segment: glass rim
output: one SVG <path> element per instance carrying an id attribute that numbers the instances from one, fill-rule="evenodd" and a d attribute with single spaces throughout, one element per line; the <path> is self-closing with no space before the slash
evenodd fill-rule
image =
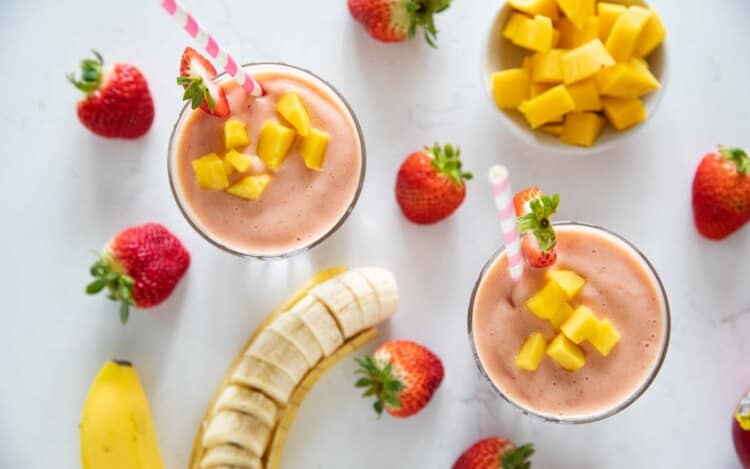
<path id="1" fill-rule="evenodd" d="M 265 66 L 286 68 L 296 72 L 309 75 L 329 89 L 335 97 L 339 99 L 348 113 L 354 125 L 359 140 L 361 164 L 359 178 L 356 189 L 348 206 L 336 223 L 321 236 L 309 243 L 291 250 L 278 253 L 266 254 L 253 253 L 240 250 L 214 237 L 195 220 L 186 207 L 187 203 L 182 200 L 181 191 L 178 187 L 179 183 L 175 181 L 176 175 L 172 167 L 174 158 L 177 132 L 184 118 L 190 110 L 189 103 L 185 103 L 180 111 L 170 134 L 167 155 L 167 169 L 170 188 L 174 199 L 181 213 L 190 226 L 202 237 L 216 247 L 228 253 L 241 257 L 262 260 L 274 260 L 290 258 L 309 251 L 324 242 L 340 228 L 348 218 L 359 200 L 364 184 L 366 169 L 366 148 L 363 131 L 353 108 L 340 92 L 329 82 L 307 69 L 281 62 L 251 62 L 240 65 L 244 69 L 248 69 Z M 225 71 L 216 76 L 213 80 L 222 80 L 230 78 Z"/>
<path id="2" fill-rule="evenodd" d="M 528 406 L 523 405 L 510 398 L 489 376 L 481 362 L 474 339 L 473 328 L 473 314 L 474 304 L 479 285 L 490 267 L 506 250 L 504 245 L 494 252 L 484 265 L 475 284 L 471 294 L 467 317 L 467 326 L 473 358 L 481 374 L 490 384 L 495 393 L 508 403 L 526 415 L 547 422 L 573 424 L 581 424 L 599 421 L 614 416 L 634 403 L 652 384 L 659 372 L 667 355 L 671 334 L 671 313 L 668 297 L 662 281 L 648 258 L 632 243 L 619 234 L 596 225 L 579 222 L 565 221 L 552 222 L 554 226 L 562 227 L 566 226 L 586 228 L 601 232 L 618 240 L 638 255 L 653 276 L 661 295 L 664 308 L 664 314 L 665 326 L 661 345 L 657 359 L 645 378 L 627 397 L 615 405 L 591 414 L 564 416 L 542 413 Z"/>

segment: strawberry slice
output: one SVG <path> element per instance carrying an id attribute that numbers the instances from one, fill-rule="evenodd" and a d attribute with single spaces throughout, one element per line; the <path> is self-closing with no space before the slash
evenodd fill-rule
<path id="1" fill-rule="evenodd" d="M 555 193 L 552 197 L 542 194 L 538 187 L 530 187 L 521 191 L 514 196 L 514 207 L 518 220 L 519 232 L 522 236 L 521 249 L 525 259 L 533 267 L 539 268 L 553 266 L 557 259 L 556 245 L 557 241 L 555 231 L 550 218 L 556 211 L 559 204 L 559 195 Z"/>
<path id="2" fill-rule="evenodd" d="M 183 100 L 190 101 L 192 109 L 200 108 L 207 113 L 221 118 L 229 116 L 229 104 L 223 87 L 212 79 L 217 75 L 216 69 L 206 58 L 190 47 L 186 47 L 183 53 L 180 66 L 180 75 L 177 79 L 177 84 L 183 86 L 185 90 Z"/>

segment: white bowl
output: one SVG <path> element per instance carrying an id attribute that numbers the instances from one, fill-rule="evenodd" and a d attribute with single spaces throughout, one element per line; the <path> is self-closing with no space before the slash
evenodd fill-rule
<path id="1" fill-rule="evenodd" d="M 642 98 L 648 113 L 648 120 L 624 131 L 617 131 L 608 124 L 594 145 L 590 147 L 581 147 L 564 144 L 556 137 L 532 129 L 518 110 L 498 110 L 502 120 L 513 133 L 529 144 L 562 153 L 575 154 L 588 154 L 600 152 L 630 137 L 639 129 L 648 123 L 655 113 L 667 86 L 667 48 L 665 40 L 647 59 L 652 73 L 661 84 L 660 88 Z M 482 56 L 481 73 L 483 84 L 488 93 L 490 103 L 497 111 L 492 94 L 491 76 L 493 72 L 510 68 L 519 67 L 524 56 L 530 52 L 513 44 L 509 40 L 502 37 L 502 30 L 513 9 L 509 4 L 503 3 L 502 7 L 493 17 L 486 40 Z M 606 0 L 613 3 L 648 6 L 646 2 L 639 0 Z"/>

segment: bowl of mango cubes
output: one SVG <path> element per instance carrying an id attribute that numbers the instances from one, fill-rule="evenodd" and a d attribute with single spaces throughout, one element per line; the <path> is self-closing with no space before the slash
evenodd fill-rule
<path id="1" fill-rule="evenodd" d="M 657 12 L 640 0 L 508 0 L 494 18 L 487 41 L 482 70 L 484 82 L 496 106 L 511 130 L 525 140 L 550 149 L 579 153 L 600 151 L 632 134 L 654 113 L 662 97 L 667 73 L 665 37 L 666 29 Z"/>

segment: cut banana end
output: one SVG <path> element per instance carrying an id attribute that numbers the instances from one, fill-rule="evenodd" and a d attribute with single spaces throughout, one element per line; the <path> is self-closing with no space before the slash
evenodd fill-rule
<path id="1" fill-rule="evenodd" d="M 380 320 L 380 309 L 376 293 L 368 281 L 362 274 L 355 270 L 344 273 L 336 278 L 346 286 L 356 299 L 362 313 L 363 321 L 364 328 L 375 326 Z"/>
<path id="2" fill-rule="evenodd" d="M 231 377 L 232 382 L 255 388 L 262 391 L 280 403 L 285 404 L 297 383 L 286 372 L 271 364 L 250 356 L 243 356 L 239 362 L 234 372 Z"/>
<path id="3" fill-rule="evenodd" d="M 343 338 L 338 327 L 325 306 L 321 303 L 311 296 L 304 296 L 292 309 L 288 314 L 297 315 L 312 332 L 319 344 L 325 356 L 331 355 L 343 342 Z"/>
<path id="4" fill-rule="evenodd" d="M 220 445 L 208 449 L 206 452 L 200 465 L 200 469 L 217 469 L 222 468 L 245 469 L 262 469 L 263 465 L 260 459 L 252 453 L 234 445 Z"/>
<path id="5" fill-rule="evenodd" d="M 367 279 L 374 290 L 379 301 L 380 309 L 380 321 L 383 321 L 391 317 L 396 311 L 398 307 L 399 294 L 395 278 L 391 272 L 385 269 L 374 267 L 369 267 L 356 270 L 360 273 Z"/>
<path id="6" fill-rule="evenodd" d="M 262 422 L 254 416 L 233 411 L 220 411 L 212 417 L 204 433 L 202 443 L 204 447 L 209 448 L 230 444 L 236 445 L 250 452 L 258 458 L 262 457 L 271 435 L 271 427 Z"/>
<path id="7" fill-rule="evenodd" d="M 278 409 L 274 401 L 261 392 L 235 385 L 229 385 L 223 390 L 215 404 L 213 412 L 215 413 L 224 410 L 229 410 L 236 411 L 255 416 L 261 421 L 271 427 L 275 426 L 277 419 Z"/>
<path id="8" fill-rule="evenodd" d="M 292 342 L 288 341 L 284 336 L 268 328 L 266 328 L 257 336 L 246 353 L 248 355 L 269 363 L 283 370 L 294 380 L 295 384 L 300 381 L 309 368 L 309 364 L 303 355 Z"/>
<path id="9" fill-rule="evenodd" d="M 268 326 L 272 330 L 280 334 L 295 345 L 299 351 L 303 354 L 307 362 L 310 367 L 316 365 L 323 355 L 322 349 L 313 333 L 297 315 L 289 314 L 282 314 Z"/>
<path id="10" fill-rule="evenodd" d="M 319 285 L 313 288 L 309 294 L 315 297 L 325 305 L 336 320 L 345 338 L 351 338 L 363 329 L 363 315 L 355 298 L 351 292 L 338 278 L 334 278 Z"/>

